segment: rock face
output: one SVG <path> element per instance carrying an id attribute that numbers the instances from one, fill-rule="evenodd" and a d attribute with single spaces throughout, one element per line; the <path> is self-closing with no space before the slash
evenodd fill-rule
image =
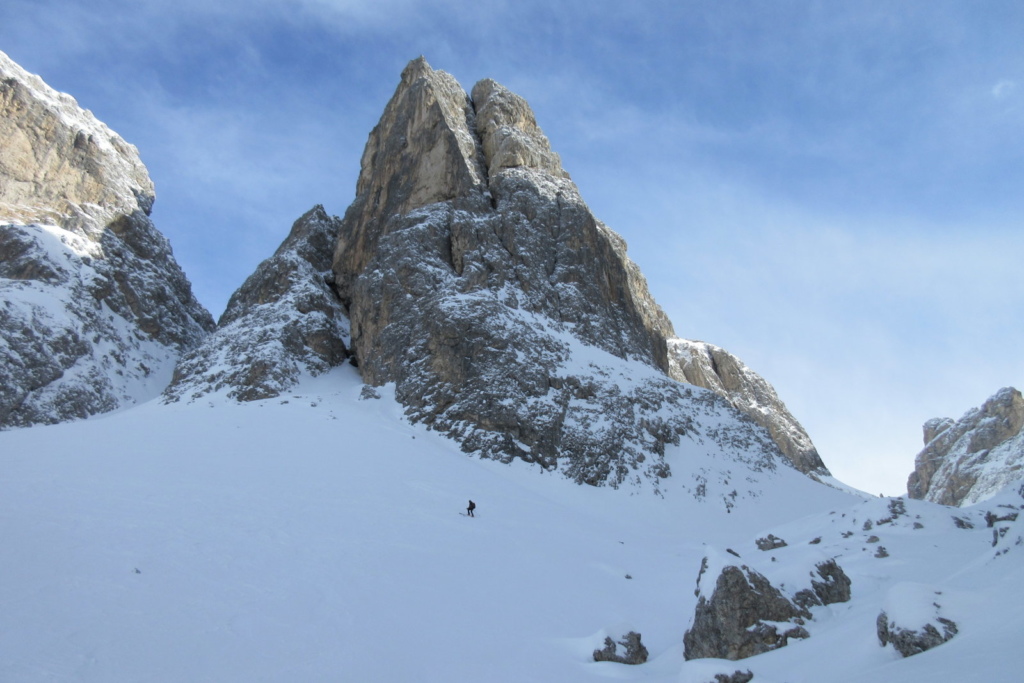
<path id="1" fill-rule="evenodd" d="M 908 496 L 946 505 L 970 505 L 989 498 L 1004 487 L 1024 478 L 1024 397 L 1015 388 L 1003 388 L 978 408 L 971 409 L 955 422 L 950 418 L 929 420 L 924 426 L 925 447 L 915 458 L 915 469 L 908 479 Z"/>
<path id="2" fill-rule="evenodd" d="M 735 356 L 719 347 L 702 342 L 673 338 L 668 340 L 669 373 L 674 379 L 712 390 L 767 429 L 782 451 L 799 471 L 812 475 L 830 475 L 806 431 L 792 415 L 769 383 L 745 365 Z"/>
<path id="3" fill-rule="evenodd" d="M 82 110 L 72 96 L 54 91 L 37 76 L 28 74 L 5 54 L 0 53 L 0 138 L 0 176 L 4 181 L 0 187 L 0 207 L 6 220 L 13 223 L 58 225 L 97 241 L 114 221 L 140 213 L 148 215 L 155 195 L 153 185 L 135 147 L 111 131 L 88 111 Z"/>
<path id="4" fill-rule="evenodd" d="M 289 235 L 270 258 L 266 259 L 232 296 L 216 330 L 197 348 L 182 357 L 164 394 L 165 401 L 192 400 L 212 392 L 226 390 L 229 397 L 244 401 L 273 397 L 290 388 L 303 374 L 318 375 L 344 362 L 347 357 L 348 319 L 333 288 L 330 256 L 338 234 L 340 220 L 326 214 L 322 206 L 316 206 L 296 221 Z"/>
<path id="5" fill-rule="evenodd" d="M 458 438 L 466 449 L 505 461 L 517 458 L 564 472 L 580 482 L 618 484 L 635 475 L 655 479 L 668 473 L 663 449 L 683 436 L 702 438 L 767 463 L 780 449 L 742 413 L 770 412 L 754 398 L 737 412 L 732 403 L 669 379 L 668 339 L 674 338 L 671 323 L 651 297 L 643 277 L 627 256 L 623 240 L 593 217 L 538 126 L 527 102 L 491 80 L 480 81 L 470 98 L 449 74 L 431 69 L 422 58 L 410 62 L 363 154 L 356 199 L 345 214 L 333 260 L 336 289 L 351 318 L 351 348 L 366 383 L 373 385 L 392 383 L 410 418 Z M 733 434 L 698 434 L 705 411 L 727 416 Z M 790 460 L 808 472 L 819 466 L 796 457 Z"/>
<path id="6" fill-rule="evenodd" d="M 66 95 L 58 93 L 0 53 L 0 222 L 0 418 L 0 428 L 59 422 L 112 410 L 157 395 L 167 381 L 178 355 L 197 344 L 214 325 L 211 316 L 195 299 L 165 237 L 158 232 L 148 216 L 154 200 L 153 186 L 136 150 Z"/>

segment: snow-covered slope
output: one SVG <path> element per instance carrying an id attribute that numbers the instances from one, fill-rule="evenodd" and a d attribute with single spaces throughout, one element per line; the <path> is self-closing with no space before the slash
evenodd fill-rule
<path id="1" fill-rule="evenodd" d="M 380 399 L 365 398 L 355 369 L 344 365 L 275 399 L 238 404 L 215 394 L 195 403 L 151 404 L 88 421 L 0 433 L 0 656 L 0 680 L 321 681 L 589 681 L 613 679 L 707 683 L 717 674 L 750 669 L 758 682 L 1014 680 L 1022 662 L 1016 642 L 1024 626 L 1024 600 L 1016 589 L 1024 560 L 1020 522 L 996 522 L 1003 531 L 997 548 L 983 508 L 958 511 L 912 500 L 895 520 L 889 499 L 866 499 L 821 486 L 788 467 L 761 471 L 705 454 L 691 436 L 665 454 L 675 473 L 654 496 L 577 485 L 526 466 L 467 457 L 449 440 L 402 419 L 402 409 L 383 386 Z M 740 662 L 684 659 L 682 641 L 697 600 L 693 590 L 702 558 L 711 552 L 754 567 L 789 592 L 803 584 L 816 561 L 834 556 L 852 580 L 852 601 L 811 609 L 810 638 Z M 919 597 L 930 596 L 960 629 L 945 645 L 905 660 L 876 639 L 876 619 L 883 608 L 904 621 L 926 612 Z M 641 633 L 651 659 L 639 666 L 593 661 L 593 650 L 631 630 Z M 787 547 L 761 552 L 754 541 L 770 532 L 788 542 Z M 1003 514 L 1024 501 L 1010 490 L 989 505 Z M 477 502 L 476 519 L 460 516 L 470 498 Z"/>
<path id="2" fill-rule="evenodd" d="M 1000 390 L 979 407 L 970 409 L 957 422 L 948 417 L 929 420 L 923 427 L 925 447 L 915 458 L 915 469 L 908 479 L 908 492 L 911 497 L 948 505 L 970 505 L 991 497 L 1007 486 L 1024 479 L 1024 398 L 1018 390 L 1008 387 Z"/>

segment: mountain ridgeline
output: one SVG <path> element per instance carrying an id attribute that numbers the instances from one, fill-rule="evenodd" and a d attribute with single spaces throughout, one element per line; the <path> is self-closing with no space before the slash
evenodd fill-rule
<path id="1" fill-rule="evenodd" d="M 828 474 L 809 439 L 766 382 L 720 348 L 676 339 L 671 323 L 649 293 L 644 277 L 626 254 L 626 242 L 592 215 L 523 99 L 491 80 L 480 81 L 469 95 L 454 78 L 418 59 L 411 62 L 367 143 L 353 203 L 339 221 L 315 209 L 297 222 L 292 234 L 232 299 L 217 331 L 182 359 L 165 399 L 193 399 L 225 388 L 238 399 L 265 398 L 286 390 L 303 370 L 317 375 L 348 358 L 372 387 L 392 383 L 409 416 L 457 439 L 465 450 L 503 461 L 520 459 L 594 485 L 658 479 L 670 473 L 664 447 L 686 437 L 769 464 L 780 458 L 812 476 Z M 317 290 L 317 304 L 296 305 L 297 290 Z M 299 230 L 312 220 L 320 227 L 312 233 Z"/>

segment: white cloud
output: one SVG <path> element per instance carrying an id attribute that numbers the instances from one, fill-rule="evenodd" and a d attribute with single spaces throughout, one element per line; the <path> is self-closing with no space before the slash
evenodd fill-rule
<path id="1" fill-rule="evenodd" d="M 1015 81 L 1007 79 L 1001 79 L 991 88 L 991 94 L 996 100 L 1001 100 L 1012 96 L 1016 89 L 1017 85 Z"/>

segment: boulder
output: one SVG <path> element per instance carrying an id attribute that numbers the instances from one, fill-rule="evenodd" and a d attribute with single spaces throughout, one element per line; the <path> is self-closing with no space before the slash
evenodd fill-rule
<path id="1" fill-rule="evenodd" d="M 884 647 L 890 644 L 904 657 L 915 655 L 942 644 L 957 636 L 958 625 L 944 613 L 941 591 L 925 585 L 912 583 L 900 583 L 889 589 L 883 608 L 876 620 L 877 634 L 880 644 Z"/>
<path id="2" fill-rule="evenodd" d="M 954 621 L 941 617 L 936 617 L 935 623 L 927 623 L 916 628 L 908 628 L 891 622 L 887 614 L 882 611 L 876 621 L 877 634 L 879 641 L 883 647 L 891 643 L 895 649 L 905 658 L 925 651 L 949 641 L 958 633 L 958 627 Z"/>
<path id="3" fill-rule="evenodd" d="M 701 593 L 692 623 L 684 636 L 684 655 L 686 660 L 709 657 L 737 660 L 784 647 L 790 638 L 808 638 L 809 634 L 803 626 L 803 620 L 811 617 L 810 612 L 787 598 L 760 573 L 745 566 L 724 566 L 709 596 Z"/>
<path id="4" fill-rule="evenodd" d="M 816 564 L 815 570 L 811 572 L 811 588 L 799 591 L 794 597 L 794 603 L 803 608 L 808 608 L 812 606 L 821 606 L 849 601 L 851 597 L 851 580 L 833 558 Z"/>

